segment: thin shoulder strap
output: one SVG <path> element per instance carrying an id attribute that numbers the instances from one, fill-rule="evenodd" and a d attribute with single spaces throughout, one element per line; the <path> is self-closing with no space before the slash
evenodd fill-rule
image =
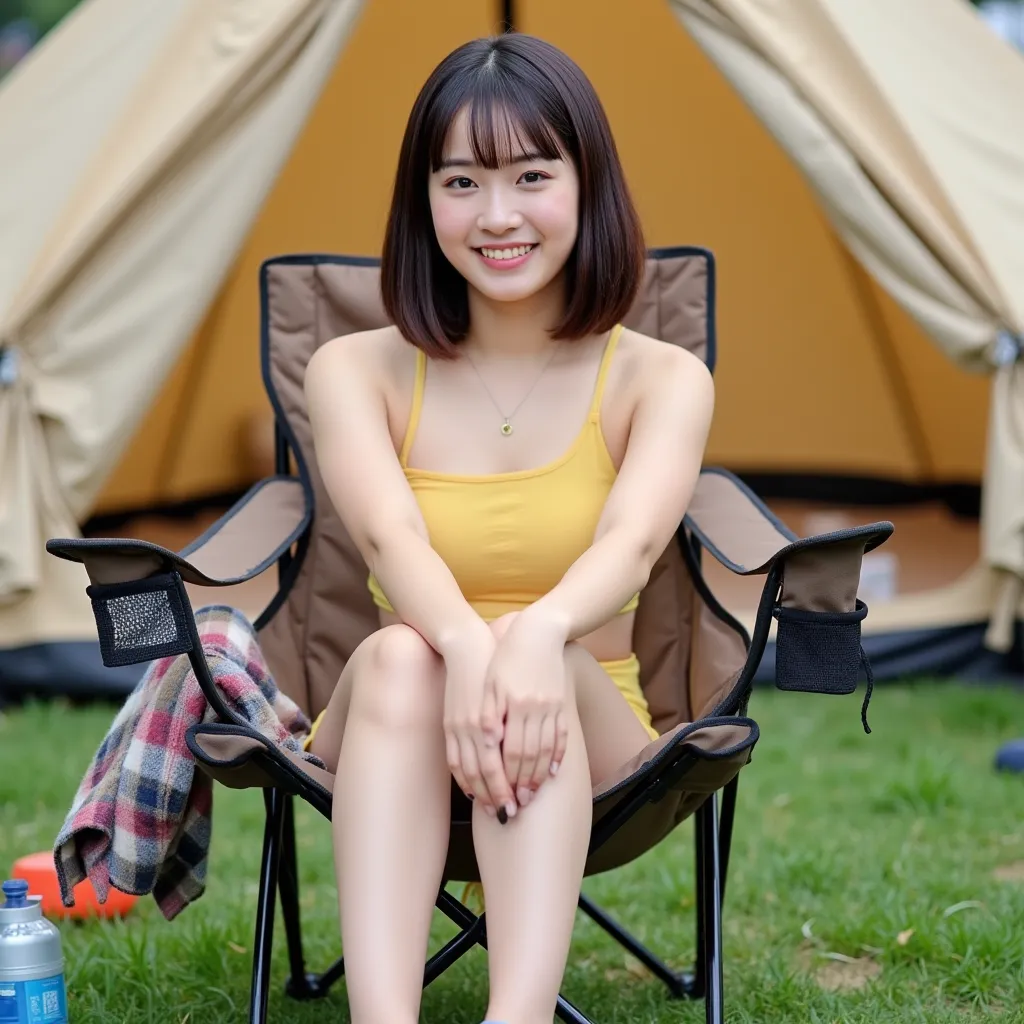
<path id="1" fill-rule="evenodd" d="M 620 322 L 612 329 L 603 354 L 594 391 L 589 417 L 590 421 L 595 422 L 599 421 L 602 400 L 609 367 L 624 326 Z"/>
<path id="2" fill-rule="evenodd" d="M 408 458 L 415 436 L 421 411 L 425 381 L 426 365 L 426 357 L 424 351 L 417 347 L 416 352 L 416 365 L 414 387 L 409 419 L 399 457 L 402 468 L 406 467 Z"/>

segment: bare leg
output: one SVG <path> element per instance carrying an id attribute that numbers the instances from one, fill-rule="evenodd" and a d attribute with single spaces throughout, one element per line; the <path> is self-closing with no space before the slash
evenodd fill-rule
<path id="1" fill-rule="evenodd" d="M 613 682 L 584 648 L 572 643 L 566 647 L 567 676 L 571 689 L 567 751 L 557 776 L 543 783 L 535 798 L 504 826 L 479 811 L 474 812 L 474 839 L 485 892 L 490 983 L 487 1019 L 508 1024 L 551 1024 L 569 949 L 592 823 L 592 785 L 642 750 L 650 738 Z"/>
<path id="2" fill-rule="evenodd" d="M 446 762 L 443 728 L 443 662 L 417 632 L 401 624 L 381 628 L 363 643 L 346 666 L 311 749 L 332 766 L 337 761 L 333 808 L 333 832 L 349 1005 L 353 1024 L 414 1024 L 418 1017 L 432 912 L 441 881 L 449 836 L 451 775 Z"/>

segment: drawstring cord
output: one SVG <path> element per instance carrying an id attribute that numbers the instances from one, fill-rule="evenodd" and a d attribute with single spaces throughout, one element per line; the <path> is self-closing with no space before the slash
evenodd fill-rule
<path id="1" fill-rule="evenodd" d="M 867 710 L 872 694 L 874 681 L 873 674 L 870 663 L 867 657 L 862 644 L 861 643 L 860 648 L 861 665 L 864 667 L 867 683 L 865 695 L 861 711 L 861 715 L 863 727 L 866 733 L 870 734 L 872 730 L 869 726 L 867 718 Z"/>

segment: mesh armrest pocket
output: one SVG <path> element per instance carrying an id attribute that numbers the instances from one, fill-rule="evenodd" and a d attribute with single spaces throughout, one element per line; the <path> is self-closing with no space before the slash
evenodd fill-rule
<path id="1" fill-rule="evenodd" d="M 855 610 L 847 612 L 827 612 L 781 607 L 775 609 L 774 614 L 778 621 L 776 644 L 776 685 L 783 690 L 842 695 L 853 693 L 856 689 L 863 656 L 861 645 L 861 623 L 867 613 L 867 606 L 857 599 Z"/>
<path id="2" fill-rule="evenodd" d="M 117 667 L 140 663 L 189 652 L 193 648 L 192 635 L 179 591 L 180 582 L 176 573 L 168 573 L 120 584 L 93 584 L 87 588 L 97 625 L 102 660 L 106 667 Z"/>

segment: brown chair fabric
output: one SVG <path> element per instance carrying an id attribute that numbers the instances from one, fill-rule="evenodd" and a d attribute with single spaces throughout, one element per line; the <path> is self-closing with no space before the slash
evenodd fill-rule
<path id="1" fill-rule="evenodd" d="M 269 567 L 300 536 L 308 511 L 303 482 L 294 478 L 268 478 L 257 485 L 202 536 L 181 552 L 174 552 L 150 542 L 128 538 L 61 538 L 47 541 L 48 553 L 84 564 L 92 584 L 109 585 L 141 580 L 158 573 L 175 571 L 187 583 L 211 587 L 230 586 L 252 577 L 263 567 Z"/>
<path id="2" fill-rule="evenodd" d="M 687 516 L 715 548 L 731 562 L 739 573 L 754 573 L 763 569 L 776 553 L 794 540 L 793 534 L 766 516 L 760 503 L 749 495 L 734 478 L 715 472 L 703 472 L 699 478 L 688 510 Z"/>
<path id="3" fill-rule="evenodd" d="M 691 622 L 689 672 L 690 720 L 696 721 L 715 713 L 721 703 L 731 692 L 739 679 L 746 655 L 745 643 L 738 633 L 714 614 L 700 596 L 695 593 L 694 600 L 695 613 Z"/>
<path id="4" fill-rule="evenodd" d="M 277 478 L 267 480 L 245 503 L 233 510 L 223 525 L 208 530 L 208 538 L 202 538 L 181 553 L 207 579 L 228 580 L 244 578 L 301 525 L 306 514 L 306 499 L 300 480 Z"/>
<path id="5" fill-rule="evenodd" d="M 853 611 L 856 605 L 863 555 L 886 541 L 893 531 L 891 522 L 879 522 L 801 540 L 773 517 L 770 511 L 735 478 L 719 470 L 705 470 L 700 476 L 686 517 L 687 527 L 698 534 L 703 544 L 736 573 L 747 575 L 767 573 L 780 559 L 784 560 L 781 603 L 783 607 L 811 612 L 840 613 Z"/>
<path id="6" fill-rule="evenodd" d="M 847 612 L 855 609 L 865 544 L 861 537 L 836 544 L 792 553 L 787 557 L 781 600 L 783 607 L 819 612 Z"/>
<path id="7" fill-rule="evenodd" d="M 200 725 L 191 729 L 188 742 L 197 762 L 206 773 L 229 788 L 265 788 L 281 784 L 280 779 L 271 774 L 257 755 L 275 754 L 286 759 L 296 771 L 299 777 L 292 786 L 284 786 L 291 792 L 298 792 L 301 783 L 317 785 L 329 795 L 333 792 L 334 774 L 282 746 L 275 746 L 266 738 L 231 727 L 225 728 L 218 723 Z"/>
<path id="8" fill-rule="evenodd" d="M 334 512 L 317 470 L 303 394 L 304 366 L 318 346 L 339 335 L 384 326 L 387 322 L 379 296 L 379 274 L 374 261 L 350 262 L 312 258 L 270 262 L 265 269 L 269 380 L 309 477 L 316 509 L 307 556 L 289 598 L 260 633 L 261 646 L 280 686 L 313 717 L 325 706 L 344 665 L 360 642 L 378 627 L 378 616 L 366 586 L 366 566 Z M 634 644 L 642 667 L 641 682 L 651 704 L 655 727 L 662 731 L 693 718 L 687 682 L 690 677 L 693 627 L 720 632 L 703 613 L 693 619 L 694 593 L 685 567 L 674 543 L 665 551 L 639 601 Z M 705 254 L 667 251 L 648 260 L 643 288 L 625 324 L 706 357 L 710 339 L 710 263 Z M 703 689 L 722 690 L 723 680 L 740 670 L 745 653 L 739 637 L 730 646 L 711 636 L 715 679 L 701 686 L 701 705 L 708 703 Z"/>
<path id="9" fill-rule="evenodd" d="M 343 667 L 361 641 L 379 626 L 377 611 L 366 588 L 366 565 L 338 519 L 318 473 L 304 398 L 303 380 L 306 364 L 318 346 L 338 335 L 383 326 L 387 323 L 379 298 L 378 273 L 375 266 L 355 266 L 333 263 L 317 265 L 272 264 L 265 273 L 269 343 L 267 358 L 270 382 L 312 485 L 315 512 L 305 562 L 287 600 L 260 633 L 261 648 L 280 687 L 313 718 L 324 708 Z"/>

